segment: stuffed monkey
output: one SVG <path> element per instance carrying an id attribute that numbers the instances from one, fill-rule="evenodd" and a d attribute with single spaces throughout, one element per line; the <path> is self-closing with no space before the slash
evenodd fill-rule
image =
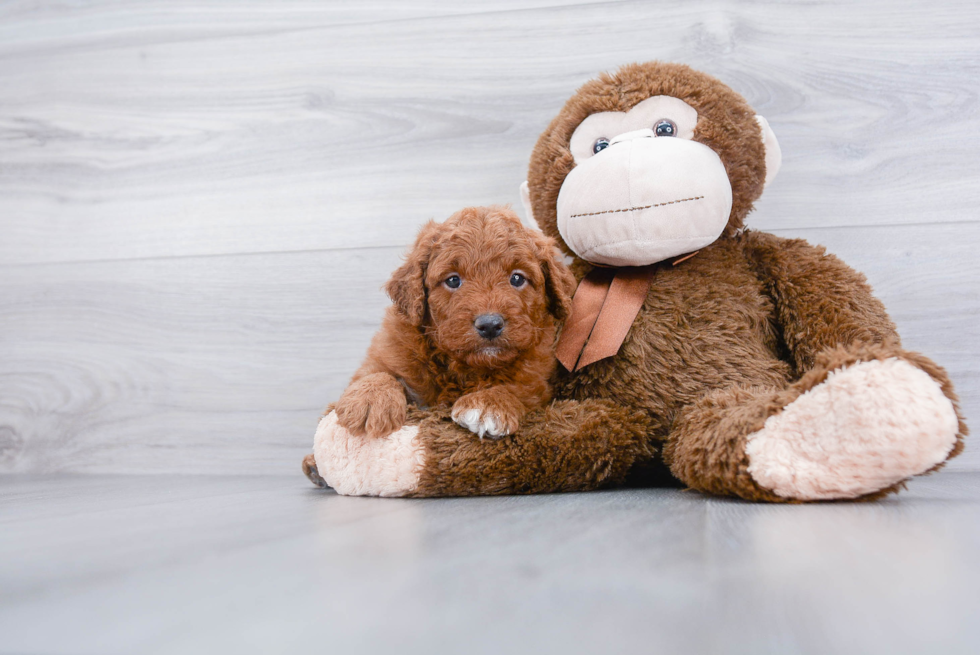
<path id="1" fill-rule="evenodd" d="M 528 416 L 518 434 L 498 440 L 480 439 L 439 410 L 412 410 L 408 425 L 382 440 L 354 437 L 338 426 L 332 413 L 322 419 L 305 471 L 345 494 L 408 496 L 474 495 L 588 490 L 625 483 L 629 476 L 665 465 L 675 479 L 694 490 L 758 501 L 782 502 L 876 498 L 899 489 L 908 478 L 935 470 L 961 451 L 967 430 L 946 372 L 926 357 L 903 349 L 894 325 L 862 275 L 808 242 L 744 229 L 744 219 L 780 166 L 780 150 L 770 127 L 740 96 L 714 78 L 681 65 L 654 62 L 627 66 L 585 84 L 566 104 L 540 137 L 533 151 L 523 197 L 537 224 L 571 257 L 579 286 L 555 351 L 561 364 L 554 380 L 556 402 Z"/>

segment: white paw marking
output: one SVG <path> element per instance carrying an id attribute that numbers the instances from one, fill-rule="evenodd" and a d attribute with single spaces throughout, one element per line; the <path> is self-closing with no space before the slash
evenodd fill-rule
<path id="1" fill-rule="evenodd" d="M 476 434 L 481 438 L 485 436 L 492 438 L 499 438 L 505 436 L 507 433 L 503 427 L 503 422 L 496 415 L 489 411 L 483 412 L 482 417 L 479 409 L 470 409 L 463 412 L 453 412 L 452 417 L 455 422 Z"/>
<path id="2" fill-rule="evenodd" d="M 938 384 L 923 371 L 902 360 L 891 359 L 882 361 L 861 362 L 829 374 L 826 380 L 798 398 L 779 413 L 769 418 L 762 429 L 748 437 L 749 474 L 762 486 L 783 497 L 805 500 L 852 498 L 875 492 L 930 469 L 945 460 L 956 442 L 958 423 L 951 401 L 943 394 Z"/>

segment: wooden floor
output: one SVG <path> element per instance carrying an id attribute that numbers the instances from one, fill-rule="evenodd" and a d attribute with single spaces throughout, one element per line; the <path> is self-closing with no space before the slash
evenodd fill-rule
<path id="1" fill-rule="evenodd" d="M 650 489 L 531 497 L 422 500 L 348 498 L 317 490 L 294 477 L 118 476 L 7 476 L 0 485 L 0 653 L 551 653 L 942 654 L 976 653 L 980 647 L 980 473 L 950 472 L 914 481 L 904 495 L 876 503 L 775 506 L 707 498 L 683 491 Z"/>
<path id="2" fill-rule="evenodd" d="M 668 490 L 630 490 L 583 495 L 429 501 L 349 499 L 313 490 L 297 471 L 323 407 L 340 395 L 388 304 L 380 289 L 420 224 L 473 204 L 518 203 L 535 139 L 576 87 L 597 74 L 628 62 L 661 59 L 687 63 L 722 78 L 768 118 L 782 145 L 784 167 L 748 219 L 750 227 L 818 242 L 867 275 L 911 347 L 948 368 L 974 431 L 980 410 L 980 5 L 974 0 L 865 0 L 861 2 L 481 0 L 473 1 L 166 0 L 47 3 L 13 0 L 0 4 L 0 653 L 393 652 L 980 653 L 980 451 L 974 438 L 946 471 L 913 483 L 907 493 L 875 504 L 762 507 Z"/>

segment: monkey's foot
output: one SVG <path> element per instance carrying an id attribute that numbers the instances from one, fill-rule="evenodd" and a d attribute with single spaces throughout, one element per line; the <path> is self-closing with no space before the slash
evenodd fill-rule
<path id="1" fill-rule="evenodd" d="M 335 412 L 331 412 L 321 419 L 316 432 L 313 451 L 318 475 L 341 495 L 382 496 L 406 496 L 418 487 L 421 470 L 424 463 L 424 451 L 417 438 L 419 426 L 404 426 L 386 437 L 374 438 L 353 435 L 339 424 Z"/>
<path id="2" fill-rule="evenodd" d="M 927 373 L 904 360 L 891 358 L 857 363 L 830 373 L 825 380 L 767 419 L 763 428 L 747 437 L 748 472 L 757 484 L 781 497 L 800 500 L 821 500 L 855 498 L 885 489 L 911 477 L 928 471 L 946 460 L 957 441 L 958 419 L 952 403 Z"/>

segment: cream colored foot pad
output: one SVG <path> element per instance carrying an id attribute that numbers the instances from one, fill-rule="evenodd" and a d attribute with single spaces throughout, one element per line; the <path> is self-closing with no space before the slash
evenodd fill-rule
<path id="1" fill-rule="evenodd" d="M 324 480 L 339 493 L 345 495 L 380 496 L 403 496 L 417 489 L 423 464 L 423 449 L 417 438 L 418 426 L 405 426 L 384 438 L 360 437 L 354 436 L 338 424 L 335 412 L 331 412 L 321 419 L 316 432 L 313 451 L 319 473 Z"/>
<path id="2" fill-rule="evenodd" d="M 871 493 L 928 470 L 945 459 L 955 444 L 958 422 L 952 403 L 943 394 L 938 384 L 923 371 L 902 360 L 862 362 L 829 374 L 826 380 L 768 419 L 763 429 L 749 436 L 746 450 L 750 461 L 748 471 L 758 484 L 783 497 L 805 500 L 852 498 Z"/>

